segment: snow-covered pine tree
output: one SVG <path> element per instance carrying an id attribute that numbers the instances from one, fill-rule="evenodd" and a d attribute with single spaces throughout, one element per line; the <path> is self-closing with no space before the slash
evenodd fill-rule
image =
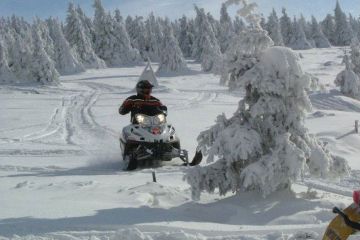
<path id="1" fill-rule="evenodd" d="M 344 61 L 346 66 L 345 70 L 341 71 L 337 76 L 335 80 L 335 82 L 336 86 L 340 86 L 340 89 L 343 94 L 349 96 L 349 97 L 358 98 L 360 97 L 360 80 L 358 75 L 353 71 L 353 67 L 351 63 L 348 55 L 346 54 L 344 57 Z"/>
<path id="2" fill-rule="evenodd" d="M 313 15 L 312 17 L 311 28 L 311 38 L 314 44 L 314 47 L 319 48 L 327 48 L 331 47 L 331 45 L 329 41 L 326 37 L 316 19 Z"/>
<path id="3" fill-rule="evenodd" d="M 294 17 L 293 25 L 292 29 L 294 30 L 291 38 L 289 44 L 288 42 L 288 47 L 292 47 L 291 48 L 296 50 L 303 49 L 311 49 L 312 47 L 311 43 L 307 40 L 304 30 L 301 23 Z"/>
<path id="4" fill-rule="evenodd" d="M 234 22 L 234 30 L 236 34 L 240 34 L 241 31 L 242 33 L 243 29 L 244 31 L 246 27 L 244 21 L 238 16 L 236 16 Z"/>
<path id="5" fill-rule="evenodd" d="M 37 82 L 44 84 L 57 84 L 58 82 L 59 74 L 56 69 L 54 63 L 45 51 L 43 41 L 41 37 L 41 31 L 36 24 L 33 27 L 33 38 L 34 44 L 30 71 L 31 75 L 31 79 Z"/>
<path id="6" fill-rule="evenodd" d="M 353 37 L 354 37 L 354 33 L 353 33 L 349 23 L 346 15 L 342 10 L 340 6 L 339 1 L 337 0 L 335 11 L 335 44 L 338 46 L 345 46 L 350 44 Z"/>
<path id="7" fill-rule="evenodd" d="M 284 44 L 281 32 L 280 23 L 276 13 L 275 9 L 273 9 L 271 14 L 269 15 L 268 20 L 266 24 L 266 30 L 267 30 L 269 35 L 273 41 L 275 46 L 283 46 Z"/>
<path id="8" fill-rule="evenodd" d="M 87 16 L 86 15 L 80 6 L 81 5 L 77 5 L 76 10 L 80 19 L 85 30 L 85 33 L 91 41 L 93 45 L 95 40 L 95 35 L 93 23 L 92 19 Z"/>
<path id="9" fill-rule="evenodd" d="M 10 69 L 8 65 L 7 57 L 6 54 L 6 50 L 4 44 L 2 40 L 0 40 L 0 83 L 11 83 L 15 82 L 16 79 L 14 75 Z"/>
<path id="10" fill-rule="evenodd" d="M 13 38 L 11 42 L 12 43 L 8 43 L 8 63 L 11 70 L 15 75 L 17 80 L 23 82 L 29 81 L 30 75 L 31 75 L 30 71 L 30 67 L 32 62 L 32 56 L 31 45 L 33 41 L 26 41 L 25 39 L 33 38 L 31 36 L 27 36 L 24 40 L 18 33 L 13 33 Z"/>
<path id="11" fill-rule="evenodd" d="M 353 33 L 353 36 L 359 39 L 360 37 L 360 22 L 356 19 L 350 14 L 349 15 L 349 23 Z"/>
<path id="12" fill-rule="evenodd" d="M 227 11 L 227 8 L 225 3 L 223 3 L 221 8 L 220 15 L 220 19 L 219 38 L 219 43 L 221 52 L 224 53 L 227 49 L 235 34 L 234 28 L 232 20 Z"/>
<path id="13" fill-rule="evenodd" d="M 255 67 L 244 74 L 241 81 L 243 89 L 247 91 L 244 99 L 240 101 L 239 108 L 229 120 L 223 115 L 219 116 L 215 125 L 208 130 L 201 133 L 198 139 L 202 151 L 208 155 L 208 160 L 211 164 L 204 167 L 193 168 L 186 177 L 192 188 L 193 198 L 198 199 L 202 191 L 213 193 L 215 189 L 219 189 L 219 193 L 223 195 L 230 191 L 234 192 L 243 191 L 259 191 L 265 196 L 275 191 L 283 189 L 290 188 L 292 183 L 305 174 L 310 174 L 323 177 L 347 173 L 348 167 L 344 159 L 331 156 L 315 138 L 310 135 L 304 125 L 305 112 L 312 107 L 306 92 L 309 82 L 308 76 L 302 71 L 297 54 L 287 48 L 281 47 L 272 47 L 265 51 L 260 60 Z"/>
<path id="14" fill-rule="evenodd" d="M 237 34 L 230 45 L 225 55 L 225 68 L 222 73 L 220 83 L 222 85 L 226 85 L 227 75 L 230 75 L 229 79 L 227 84 L 230 90 L 238 90 L 241 86 L 241 82 L 240 84 L 241 77 L 245 72 L 254 67 L 254 66 L 259 60 L 261 53 L 266 49 L 274 44 L 267 32 L 260 27 L 261 26 L 251 19 L 247 21 L 249 26 Z M 245 10 L 245 14 L 247 14 Z"/>
<path id="15" fill-rule="evenodd" d="M 174 35 L 172 27 L 170 23 L 169 19 L 166 19 L 163 26 L 163 38 L 160 51 L 160 60 L 159 67 L 157 71 L 157 74 L 169 73 L 174 72 L 180 72 L 188 69 L 187 68 L 186 63 L 179 46 L 177 40 Z"/>
<path id="16" fill-rule="evenodd" d="M 311 108 L 311 104 L 305 90 L 309 84 L 309 77 L 302 71 L 298 55 L 290 49 L 282 47 L 270 47 L 264 51 L 255 66 L 240 76 L 239 84 L 246 91 L 246 95 L 239 103 L 239 108 L 229 120 L 223 114 L 218 117 L 215 125 L 198 136 L 199 146 L 204 154 L 208 155 L 208 161 L 210 165 L 192 168 L 185 177 L 192 188 L 193 198 L 198 199 L 202 191 L 213 193 L 217 188 L 221 196 L 230 191 L 234 192 L 245 191 L 258 191 L 266 195 L 281 189 L 290 188 L 292 182 L 307 173 L 322 177 L 347 173 L 348 167 L 345 159 L 331 156 L 314 137 L 310 136 L 304 125 L 305 112 Z M 254 21 L 253 26 L 260 30 L 256 16 L 251 13 L 253 6 L 245 3 L 241 13 L 245 14 Z"/>
<path id="17" fill-rule="evenodd" d="M 293 34 L 294 32 L 291 20 L 289 16 L 287 15 L 286 10 L 284 7 L 282 10 L 282 16 L 280 19 L 280 27 L 284 44 L 287 46 L 289 45 L 292 38 L 293 38 Z"/>
<path id="18" fill-rule="evenodd" d="M 189 57 L 191 56 L 192 40 L 193 36 L 189 35 L 191 34 L 189 30 L 188 21 L 186 16 L 185 15 L 179 20 L 180 26 L 180 30 L 178 39 L 179 45 L 180 48 L 184 56 L 185 57 Z"/>
<path id="19" fill-rule="evenodd" d="M 321 28 L 323 32 L 327 38 L 330 42 L 331 44 L 335 44 L 335 25 L 334 18 L 331 14 L 327 14 L 327 15 L 323 21 L 321 23 Z"/>
<path id="20" fill-rule="evenodd" d="M 115 26 L 113 27 L 115 40 L 113 48 L 114 60 L 115 63 L 120 63 L 118 64 L 125 65 L 138 64 L 142 62 L 142 59 L 138 50 L 133 48 L 131 44 L 130 38 L 126 30 L 126 28 L 121 16 L 120 12 L 117 8 L 115 11 L 115 18 L 112 23 Z"/>
<path id="21" fill-rule="evenodd" d="M 304 14 L 300 14 L 300 18 L 299 18 L 298 22 L 301 26 L 302 27 L 306 37 L 308 41 L 312 44 L 312 40 L 311 38 L 312 34 L 311 29 L 311 24 L 307 22 L 304 16 L 302 15 Z M 313 44 L 312 47 L 315 47 Z"/>
<path id="22" fill-rule="evenodd" d="M 48 26 L 45 21 L 44 21 L 39 18 L 35 18 L 34 24 L 36 24 L 40 34 L 40 36 L 43 42 L 43 46 L 48 56 L 52 59 L 54 58 L 54 53 L 55 55 L 54 49 L 54 45 L 53 40 L 50 35 L 49 31 Z"/>
<path id="23" fill-rule="evenodd" d="M 219 45 L 214 33 L 211 25 L 208 20 L 208 16 L 205 13 L 203 8 L 199 9 L 196 5 L 195 8 L 197 14 L 195 20 L 196 32 L 192 52 L 192 57 L 193 57 L 202 64 L 202 69 L 205 71 L 212 71 L 215 73 L 220 73 L 221 69 L 222 60 L 222 56 Z"/>
<path id="24" fill-rule="evenodd" d="M 209 11 L 206 15 L 209 22 L 212 28 L 214 33 L 217 40 L 219 41 L 220 31 L 220 25 L 219 21 L 218 21 L 212 16 L 210 12 Z"/>
<path id="25" fill-rule="evenodd" d="M 163 35 L 162 31 L 162 27 L 159 22 L 155 17 L 153 13 L 150 13 L 149 17 L 148 18 L 145 23 L 146 35 L 146 51 L 147 57 L 148 57 L 153 61 L 159 61 L 160 56 L 160 52 Z"/>
<path id="26" fill-rule="evenodd" d="M 105 68 L 106 66 L 105 62 L 96 55 L 93 48 L 91 40 L 86 32 L 85 28 L 73 4 L 69 3 L 67 18 L 66 17 L 65 35 L 71 47 L 76 51 L 78 58 L 85 68 Z"/>
<path id="27" fill-rule="evenodd" d="M 54 52 L 52 59 L 55 63 L 55 66 L 57 70 L 61 75 L 72 74 L 81 72 L 85 70 L 84 66 L 78 61 L 76 52 L 70 47 L 70 45 L 66 39 L 62 30 L 61 24 L 58 20 L 50 17 L 47 21 L 50 36 L 53 40 Z"/>
<path id="28" fill-rule="evenodd" d="M 351 50 L 350 55 L 352 69 L 359 77 L 360 75 L 360 42 L 358 38 L 353 38 L 353 39 L 350 46 Z M 349 64 L 345 62 L 347 61 L 344 62 L 347 64 Z"/>
<path id="29" fill-rule="evenodd" d="M 146 47 L 146 31 L 145 26 L 143 21 L 143 17 L 136 16 L 134 20 L 130 15 L 126 19 L 125 26 L 126 24 L 126 29 L 129 35 L 132 47 L 138 50 L 143 59 L 145 59 L 149 56 L 147 56 Z"/>

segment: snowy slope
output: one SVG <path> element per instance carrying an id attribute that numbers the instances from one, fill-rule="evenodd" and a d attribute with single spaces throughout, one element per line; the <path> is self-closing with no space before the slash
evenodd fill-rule
<path id="1" fill-rule="evenodd" d="M 198 203 L 191 200 L 189 186 L 182 180 L 187 168 L 181 166 L 181 160 L 156 168 L 158 183 L 151 183 L 151 169 L 142 169 L 132 172 L 122 172 L 118 139 L 121 128 L 129 123 L 129 117 L 118 116 L 117 110 L 122 101 L 133 92 L 134 85 L 142 71 L 142 67 L 89 70 L 85 73 L 62 77 L 62 86 L 37 88 L 27 87 L 1 86 L 0 91 L 0 236 L 6 239 L 16 235 L 29 237 L 23 239 L 282 239 L 292 236 L 297 239 L 303 231 L 319 239 L 332 215 L 330 210 L 335 205 L 343 207 L 350 203 L 352 190 L 359 186 L 360 167 L 358 146 L 360 136 L 353 132 L 354 121 L 360 118 L 360 102 L 342 96 L 333 84 L 336 74 L 342 69 L 341 62 L 342 48 L 302 50 L 304 69 L 317 76 L 326 87 L 326 91 L 311 93 L 314 112 L 309 114 L 306 124 L 311 132 L 327 142 L 333 152 L 347 158 L 354 171 L 347 179 L 329 182 L 313 179 L 307 179 L 294 185 L 295 194 L 281 191 L 264 200 L 259 194 L 253 193 L 222 197 L 204 194 Z M 182 147 L 194 154 L 197 134 L 212 124 L 218 114 L 223 112 L 230 116 L 236 109 L 241 94 L 229 93 L 226 88 L 219 86 L 219 77 L 200 72 L 200 65 L 189 63 L 192 72 L 182 76 L 159 78 L 160 88 L 153 94 L 169 107 L 168 120 L 174 124 L 181 139 Z"/>

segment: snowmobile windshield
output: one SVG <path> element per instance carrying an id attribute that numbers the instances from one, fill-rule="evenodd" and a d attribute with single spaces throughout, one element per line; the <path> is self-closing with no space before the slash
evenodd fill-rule
<path id="1" fill-rule="evenodd" d="M 134 112 L 135 116 L 137 114 L 143 114 L 149 116 L 155 116 L 159 114 L 165 114 L 166 116 L 166 112 L 167 108 L 164 106 L 150 106 L 144 105 L 146 106 L 143 106 L 139 109 Z"/>

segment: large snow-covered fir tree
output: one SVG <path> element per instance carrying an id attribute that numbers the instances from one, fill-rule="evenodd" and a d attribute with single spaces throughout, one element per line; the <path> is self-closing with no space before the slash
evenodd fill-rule
<path id="1" fill-rule="evenodd" d="M 33 25 L 33 40 L 34 44 L 30 70 L 31 74 L 31 79 L 44 84 L 57 84 L 58 82 L 59 74 L 55 67 L 54 63 L 46 52 L 45 50 L 43 41 L 40 34 L 41 34 L 40 30 L 37 25 Z"/>
<path id="2" fill-rule="evenodd" d="M 198 140 L 203 153 L 207 153 L 209 166 L 193 168 L 187 176 L 187 180 L 192 187 L 193 198 L 199 198 L 201 191 L 213 192 L 218 188 L 221 195 L 225 194 L 230 191 L 234 192 L 246 190 L 253 190 L 261 192 L 266 195 L 278 190 L 291 187 L 291 183 L 307 173 L 321 177 L 330 176 L 346 173 L 348 169 L 345 159 L 331 156 L 316 139 L 309 135 L 304 123 L 306 110 L 310 110 L 311 106 L 306 90 L 309 84 L 308 76 L 302 71 L 297 54 L 285 47 L 270 47 L 261 57 L 260 62 L 242 76 L 241 84 L 246 91 L 245 98 L 239 102 L 239 108 L 229 120 L 223 115 L 219 116 L 215 125 L 200 134 Z"/>
<path id="3" fill-rule="evenodd" d="M 267 30 L 269 35 L 273 41 L 275 46 L 283 46 L 284 44 L 283 38 L 281 32 L 280 23 L 276 13 L 275 9 L 273 9 L 271 14 L 269 15 L 268 20 L 266 24 L 266 30 Z"/>
<path id="4" fill-rule="evenodd" d="M 157 71 L 158 74 L 173 72 L 179 72 L 183 71 L 187 69 L 186 63 L 176 38 L 175 38 L 172 27 L 169 20 L 166 19 L 163 26 L 164 31 L 163 32 L 163 37 L 160 52 L 160 60 L 159 67 Z"/>
<path id="5" fill-rule="evenodd" d="M 344 56 L 344 60 L 346 68 L 338 74 L 335 80 L 335 82 L 336 86 L 340 86 L 340 89 L 343 94 L 354 98 L 359 98 L 360 96 L 360 80 L 358 75 L 353 71 L 353 67 L 351 63 L 348 55 L 347 54 Z"/>
<path id="6" fill-rule="evenodd" d="M 89 36 L 80 17 L 73 4 L 69 3 L 67 18 L 66 17 L 65 35 L 71 47 L 76 51 L 78 58 L 85 68 L 102 68 L 106 67 L 105 62 L 97 56 L 93 48 L 92 41 Z"/>
<path id="7" fill-rule="evenodd" d="M 359 77 L 360 75 L 360 42 L 358 38 L 353 38 L 353 39 L 350 46 L 351 50 L 350 54 L 351 64 L 353 70 Z M 345 60 L 345 63 L 348 64 L 350 63 L 346 63 L 346 61 Z"/>
<path id="8" fill-rule="evenodd" d="M 302 71 L 297 54 L 288 48 L 280 47 L 269 47 L 264 49 L 259 60 L 253 67 L 240 76 L 239 84 L 246 92 L 244 99 L 239 102 L 239 108 L 229 120 L 223 115 L 218 116 L 216 124 L 209 129 L 201 133 L 198 138 L 199 146 L 208 157 L 209 166 L 192 168 L 185 177 L 192 188 L 193 198 L 198 199 L 202 191 L 213 193 L 217 188 L 221 196 L 230 191 L 234 192 L 245 191 L 258 191 L 266 195 L 278 190 L 289 188 L 293 182 L 307 173 L 318 176 L 337 176 L 345 173 L 349 170 L 346 161 L 339 157 L 334 157 L 313 137 L 308 132 L 304 125 L 306 111 L 311 109 L 311 104 L 306 92 L 306 89 L 310 83 L 309 77 Z M 250 11 L 247 16 L 260 31 L 257 17 L 250 13 L 253 6 L 245 4 L 242 13 Z"/>
<path id="9" fill-rule="evenodd" d="M 47 19 L 47 24 L 49 28 L 49 33 L 53 41 L 54 51 L 52 59 L 55 63 L 55 66 L 58 72 L 63 75 L 77 73 L 81 72 L 85 70 L 84 66 L 81 64 L 77 58 L 77 54 L 70 46 L 64 35 L 61 27 L 61 23 L 57 20 L 53 18 Z"/>

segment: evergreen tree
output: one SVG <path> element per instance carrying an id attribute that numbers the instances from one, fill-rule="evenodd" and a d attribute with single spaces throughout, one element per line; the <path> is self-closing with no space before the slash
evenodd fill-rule
<path id="1" fill-rule="evenodd" d="M 186 16 L 185 15 L 179 20 L 180 24 L 180 31 L 178 40 L 180 48 L 184 56 L 185 57 L 189 57 L 191 56 L 192 40 L 191 32 L 189 30 L 189 26 L 188 21 Z"/>
<path id="2" fill-rule="evenodd" d="M 246 27 L 244 21 L 238 16 L 236 16 L 234 22 L 234 30 L 237 35 L 241 33 L 239 32 L 242 32 Z"/>
<path id="3" fill-rule="evenodd" d="M 0 83 L 5 83 L 14 82 L 16 78 L 10 69 L 8 65 L 8 63 L 6 53 L 6 49 L 5 49 L 3 41 L 0 41 Z"/>
<path id="4" fill-rule="evenodd" d="M 338 46 L 345 46 L 350 44 L 351 40 L 354 36 L 354 35 L 351 28 L 349 23 L 347 20 L 346 14 L 343 12 L 340 6 L 339 1 L 337 1 L 335 11 L 335 44 Z"/>
<path id="5" fill-rule="evenodd" d="M 272 12 L 268 18 L 268 21 L 266 25 L 266 30 L 267 30 L 269 35 L 273 41 L 276 46 L 280 46 L 284 45 L 284 44 L 281 32 L 280 23 L 276 13 L 275 9 L 273 9 Z"/>
<path id="6" fill-rule="evenodd" d="M 326 48 L 331 47 L 331 45 L 329 41 L 326 37 L 322 31 L 322 30 L 315 17 L 313 16 L 312 15 L 311 32 L 311 39 L 312 39 L 314 44 L 313 46 L 317 48 Z"/>
<path id="7" fill-rule="evenodd" d="M 87 34 L 82 22 L 73 4 L 71 2 L 69 5 L 68 12 L 66 20 L 65 35 L 70 45 L 76 52 L 78 58 L 85 68 L 102 68 L 106 67 L 105 62 L 96 55 L 92 45 L 92 41 Z"/>
<path id="8" fill-rule="evenodd" d="M 55 63 L 55 66 L 58 72 L 63 75 L 66 74 L 72 74 L 81 72 L 85 70 L 84 66 L 78 61 L 76 52 L 71 48 L 63 33 L 60 22 L 53 18 L 47 19 L 47 23 L 49 30 L 49 34 L 53 40 L 54 52 L 52 59 Z"/>
<path id="9" fill-rule="evenodd" d="M 334 18 L 332 15 L 328 14 L 327 15 L 323 21 L 321 23 L 321 28 L 324 34 L 330 42 L 331 44 L 335 44 L 335 25 Z"/>
<path id="10" fill-rule="evenodd" d="M 244 74 L 239 82 L 246 93 L 245 97 L 239 103 L 239 108 L 229 120 L 223 115 L 218 116 L 216 124 L 209 129 L 201 133 L 198 138 L 199 146 L 204 154 L 208 155 L 208 166 L 192 168 L 186 178 L 192 188 L 192 195 L 194 199 L 199 199 L 201 192 L 206 191 L 212 193 L 218 188 L 220 195 L 224 195 L 228 192 L 251 191 L 261 192 L 265 196 L 276 191 L 290 188 L 291 184 L 305 174 L 309 174 L 324 177 L 330 177 L 348 173 L 349 169 L 345 160 L 337 156 L 333 156 L 312 136 L 308 132 L 304 124 L 307 110 L 311 109 L 311 104 L 306 92 L 309 82 L 308 76 L 302 71 L 297 54 L 289 49 L 282 47 L 271 47 L 263 53 L 258 63 Z"/>
<path id="11" fill-rule="evenodd" d="M 111 66 L 118 66 L 141 63 L 142 61 L 139 51 L 131 46 L 130 38 L 127 32 L 119 10 L 115 10 L 115 19 L 112 19 L 114 40 L 112 46 L 113 46 L 112 50 L 112 55 L 110 55 L 111 60 L 109 60 Z"/>
<path id="12" fill-rule="evenodd" d="M 358 39 L 359 38 L 354 38 L 350 46 L 351 50 L 350 54 L 351 64 L 349 64 L 347 54 L 345 60 L 346 65 L 350 65 L 345 68 L 349 69 L 351 65 L 351 70 L 353 70 L 359 77 L 360 75 L 360 43 Z"/>
<path id="13" fill-rule="evenodd" d="M 348 56 L 349 55 L 345 55 L 344 60 L 346 66 L 345 70 L 344 70 L 338 74 L 335 80 L 335 82 L 336 86 L 340 86 L 340 89 L 343 94 L 353 98 L 359 98 L 360 96 L 360 80 L 358 75 L 353 71 L 353 67 Z M 357 52 L 360 50 L 356 50 Z"/>
<path id="14" fill-rule="evenodd" d="M 184 59 L 181 50 L 175 37 L 173 33 L 173 30 L 169 20 L 167 18 L 164 23 L 164 30 L 163 34 L 162 47 L 160 51 L 160 62 L 159 67 L 157 71 L 157 73 L 161 74 L 162 73 L 175 72 L 179 72 L 187 69 L 185 60 Z"/>
<path id="15" fill-rule="evenodd" d="M 34 47 L 31 60 L 31 68 L 30 70 L 32 79 L 43 84 L 51 84 L 58 83 L 59 74 L 55 68 L 54 62 L 53 62 L 45 51 L 43 41 L 40 35 L 40 30 L 37 25 L 33 25 L 33 33 Z"/>
<path id="16" fill-rule="evenodd" d="M 153 13 L 151 13 L 146 21 L 145 25 L 146 29 L 146 48 L 147 56 L 153 61 L 158 61 L 160 58 L 160 53 L 162 38 L 163 38 L 162 27 L 159 22 L 155 17 Z"/>
<path id="17" fill-rule="evenodd" d="M 29 80 L 31 74 L 30 72 L 30 68 L 32 61 L 32 53 L 31 48 L 32 40 L 30 43 L 24 39 L 18 34 L 14 32 L 14 38 L 9 50 L 9 58 L 8 63 L 11 70 L 19 81 L 24 81 Z"/>
<path id="18" fill-rule="evenodd" d="M 216 37 L 205 13 L 204 9 L 199 9 L 196 5 L 195 8 L 197 15 L 195 21 L 196 31 L 195 38 L 192 51 L 192 56 L 198 61 L 202 63 L 202 67 L 204 71 L 211 71 L 218 72 L 222 68 L 219 65 L 222 61 L 221 51 Z"/>
<path id="19" fill-rule="evenodd" d="M 227 49 L 235 34 L 233 23 L 227 11 L 227 8 L 225 3 L 223 3 L 221 8 L 220 15 L 220 22 L 219 39 L 219 43 L 221 52 L 224 53 Z"/>
<path id="20" fill-rule="evenodd" d="M 313 47 L 307 39 L 301 23 L 295 18 L 294 18 L 292 30 L 293 29 L 294 31 L 291 38 L 289 43 L 287 45 L 293 49 L 310 49 Z"/>
<path id="21" fill-rule="evenodd" d="M 126 19 L 126 29 L 130 37 L 130 39 L 132 47 L 138 50 L 143 59 L 145 59 L 149 56 L 147 56 L 146 47 L 146 31 L 145 26 L 143 20 L 143 18 L 141 17 L 136 16 L 134 20 L 130 15 Z"/>
<path id="22" fill-rule="evenodd" d="M 288 46 L 289 45 L 291 40 L 293 37 L 293 33 L 294 33 L 291 20 L 288 16 L 284 7 L 282 10 L 282 14 L 283 14 L 281 18 L 280 19 L 280 25 L 283 41 L 286 46 Z"/>

